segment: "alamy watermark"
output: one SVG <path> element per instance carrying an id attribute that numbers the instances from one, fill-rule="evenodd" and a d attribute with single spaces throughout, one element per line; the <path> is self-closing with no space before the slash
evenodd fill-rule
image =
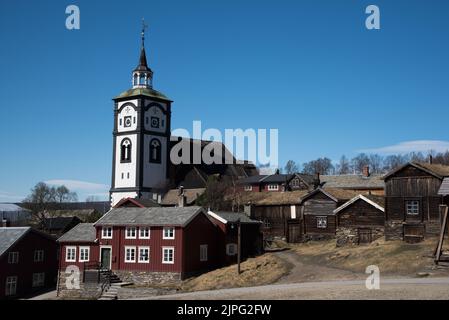
<path id="1" fill-rule="evenodd" d="M 380 288 L 380 270 L 378 266 L 376 265 L 370 265 L 366 267 L 365 273 L 369 275 L 365 281 L 365 285 L 368 290 L 379 290 Z"/>
<path id="2" fill-rule="evenodd" d="M 69 15 L 66 19 L 65 24 L 66 28 L 69 30 L 79 30 L 80 28 L 80 10 L 78 6 L 76 5 L 70 5 L 66 7 L 65 13 Z"/>
<path id="3" fill-rule="evenodd" d="M 263 167 L 277 168 L 279 163 L 278 158 L 278 140 L 279 136 L 278 129 L 225 129 L 223 134 L 219 129 L 209 128 L 203 131 L 201 121 L 193 121 L 193 131 L 192 136 L 187 129 L 176 129 L 172 131 L 171 142 L 178 142 L 171 148 L 170 155 L 170 159 L 173 164 L 223 164 L 244 163 L 243 159 Z M 205 145 L 201 141 L 211 141 Z"/>

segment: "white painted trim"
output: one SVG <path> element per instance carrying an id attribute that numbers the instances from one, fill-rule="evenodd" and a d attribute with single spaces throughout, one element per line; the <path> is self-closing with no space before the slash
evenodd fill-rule
<path id="1" fill-rule="evenodd" d="M 127 263 L 136 263 L 137 256 L 138 252 L 137 251 L 137 247 L 135 246 L 124 246 L 124 262 Z M 134 249 L 134 260 L 127 260 L 127 250 L 130 249 Z"/>
<path id="2" fill-rule="evenodd" d="M 38 250 L 34 250 L 34 254 L 33 261 L 36 262 L 43 262 L 45 258 L 45 251 L 42 249 L 36 249 Z M 41 259 L 40 259 L 36 259 L 36 255 L 37 253 L 38 257 L 39 258 L 39 253 L 42 253 Z"/>
<path id="3" fill-rule="evenodd" d="M 138 257 L 137 262 L 139 263 L 143 263 L 147 264 L 150 263 L 151 257 L 150 253 L 151 255 L 150 247 L 148 246 L 139 246 L 137 249 Z M 148 251 L 148 261 L 141 261 L 140 258 L 141 255 L 140 252 L 141 249 L 147 249 Z"/>
<path id="4" fill-rule="evenodd" d="M 334 210 L 333 211 L 334 215 L 335 214 L 339 212 L 345 208 L 352 204 L 358 200 L 362 200 L 370 204 L 376 208 L 383 212 L 385 212 L 384 208 L 383 207 L 364 196 L 360 194 L 360 195 L 357 196 L 353 198 Z"/>
<path id="5" fill-rule="evenodd" d="M 219 221 L 223 223 L 223 224 L 227 224 L 228 222 L 228 221 L 211 211 L 208 211 L 207 214 Z"/>
<path id="6" fill-rule="evenodd" d="M 100 245 L 99 250 L 99 261 L 101 265 L 101 255 L 102 249 L 110 249 L 110 262 L 109 269 L 112 269 L 112 245 Z"/>
<path id="7" fill-rule="evenodd" d="M 125 227 L 125 239 L 137 239 L 137 235 L 138 229 L 137 227 Z M 130 236 L 128 235 L 128 231 L 132 230 L 133 228 L 134 230 L 134 236 Z"/>
<path id="8" fill-rule="evenodd" d="M 65 255 L 65 262 L 76 262 L 77 252 L 77 247 L 75 246 L 66 246 Z M 72 259 L 67 259 L 68 254 L 68 250 L 70 249 L 74 249 L 75 251 L 74 257 L 73 261 Z"/>
<path id="9" fill-rule="evenodd" d="M 112 239 L 113 237 L 113 227 L 111 226 L 103 226 L 101 232 L 101 238 L 104 239 Z M 111 236 L 104 236 L 103 230 L 104 231 L 105 229 L 109 229 L 109 228 L 111 229 Z"/>
<path id="10" fill-rule="evenodd" d="M 175 256 L 175 247 L 171 246 L 165 246 L 163 247 L 162 248 L 162 264 L 174 264 Z M 171 249 L 173 253 L 172 255 L 173 259 L 172 261 L 164 261 L 164 250 L 166 249 Z"/>
<path id="11" fill-rule="evenodd" d="M 149 227 L 139 227 L 138 230 L 138 238 L 141 239 L 150 239 L 151 237 L 151 228 Z M 142 229 L 148 229 L 148 236 L 144 236 L 142 237 L 140 232 L 141 232 Z"/>
<path id="12" fill-rule="evenodd" d="M 174 240 L 175 238 L 175 227 L 163 227 L 163 240 Z M 173 236 L 171 237 L 166 237 L 165 234 L 165 230 L 168 229 L 173 229 Z"/>
<path id="13" fill-rule="evenodd" d="M 296 219 L 297 215 L 296 214 L 296 205 L 292 205 L 290 206 L 291 212 L 291 219 Z"/>
<path id="14" fill-rule="evenodd" d="M 89 262 L 90 260 L 90 247 L 88 246 L 79 246 L 79 256 L 78 261 L 81 262 Z M 87 248 L 87 260 L 85 259 L 82 260 L 81 257 L 81 252 L 82 250 L 86 250 Z"/>

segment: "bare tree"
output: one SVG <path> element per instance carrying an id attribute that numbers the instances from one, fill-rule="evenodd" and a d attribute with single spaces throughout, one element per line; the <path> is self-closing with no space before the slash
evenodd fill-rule
<path id="1" fill-rule="evenodd" d="M 351 172 L 351 167 L 349 161 L 344 154 L 340 159 L 339 162 L 336 167 L 336 173 L 340 175 L 347 174 Z"/>
<path id="2" fill-rule="evenodd" d="M 229 184 L 222 180 L 218 177 L 214 176 L 210 176 L 206 183 L 206 190 L 201 196 L 197 198 L 197 203 L 202 206 L 211 210 L 227 210 L 230 206 L 230 204 L 226 197 L 229 189 Z"/>
<path id="3" fill-rule="evenodd" d="M 23 206 L 31 211 L 31 213 L 37 220 L 41 225 L 45 219 L 48 211 L 57 203 L 69 201 L 74 201 L 77 197 L 76 193 L 73 193 L 64 186 L 56 187 L 52 187 L 42 182 L 38 182 L 31 190 L 31 194 L 27 196 L 23 202 Z"/>
<path id="4" fill-rule="evenodd" d="M 325 158 L 320 158 L 304 163 L 302 172 L 306 174 L 312 174 L 319 173 L 325 175 L 331 174 L 334 170 L 334 165 L 333 167 L 332 162 L 329 158 L 323 157 Z"/>
<path id="5" fill-rule="evenodd" d="M 370 162 L 370 158 L 365 153 L 361 153 L 355 157 L 351 160 L 353 168 L 355 172 L 355 173 L 359 173 L 363 172 L 363 168 L 366 166 L 369 166 Z"/>
<path id="6" fill-rule="evenodd" d="M 369 157 L 369 162 L 370 168 L 372 173 L 379 174 L 383 172 L 383 157 L 377 154 L 370 154 Z"/>
<path id="7" fill-rule="evenodd" d="M 289 159 L 285 166 L 284 171 L 287 174 L 293 174 L 299 172 L 298 167 L 294 161 Z"/>

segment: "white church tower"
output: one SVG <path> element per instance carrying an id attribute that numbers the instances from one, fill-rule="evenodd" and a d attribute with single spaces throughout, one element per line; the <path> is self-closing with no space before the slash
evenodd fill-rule
<path id="1" fill-rule="evenodd" d="M 153 89 L 153 73 L 147 64 L 144 42 L 145 38 L 145 23 L 142 29 L 142 44 L 139 63 L 132 73 L 132 88 L 113 99 L 115 103 L 114 111 L 112 179 L 110 193 L 112 207 L 123 198 L 142 198 L 151 199 L 162 191 L 168 183 L 168 171 L 171 111 L 171 100 L 161 93 Z"/>

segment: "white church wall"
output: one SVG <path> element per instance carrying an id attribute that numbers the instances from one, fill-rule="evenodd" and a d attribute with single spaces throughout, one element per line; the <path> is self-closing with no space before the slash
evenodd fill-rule
<path id="1" fill-rule="evenodd" d="M 118 113 L 117 118 L 117 128 L 118 132 L 123 132 L 136 130 L 137 128 L 137 124 L 139 119 L 137 119 L 137 109 L 130 105 L 126 105 L 128 106 L 123 107 L 121 111 Z M 120 102 L 118 105 L 119 111 L 121 107 L 122 106 L 127 103 L 131 103 L 135 106 L 137 106 L 137 100 L 129 100 L 131 101 Z M 131 123 L 127 126 L 126 127 L 126 122 L 128 118 L 129 117 Z"/>
<path id="2" fill-rule="evenodd" d="M 160 188 L 164 187 L 166 183 L 167 157 L 167 144 L 168 142 L 166 137 L 164 137 L 153 135 L 145 135 L 144 139 L 144 143 L 143 172 L 143 186 L 153 188 Z M 150 143 L 154 138 L 159 140 L 161 144 L 161 163 L 150 163 Z"/>
<path id="3" fill-rule="evenodd" d="M 116 148 L 115 161 L 116 165 L 115 174 L 115 188 L 135 187 L 136 178 L 137 148 L 137 139 L 136 135 L 125 135 L 116 137 Z M 124 139 L 129 139 L 131 142 L 131 162 L 121 162 L 121 144 Z"/>
<path id="4" fill-rule="evenodd" d="M 113 192 L 111 195 L 111 205 L 114 206 L 122 199 L 125 198 L 135 198 L 137 197 L 137 193 L 135 192 Z"/>
<path id="5" fill-rule="evenodd" d="M 167 117 L 161 109 L 157 106 L 152 106 L 145 112 L 144 117 L 144 125 L 146 130 L 148 130 L 163 133 L 165 132 L 168 124 L 167 123 Z M 163 107 L 164 111 L 166 110 L 166 106 L 162 104 L 160 105 Z"/>

